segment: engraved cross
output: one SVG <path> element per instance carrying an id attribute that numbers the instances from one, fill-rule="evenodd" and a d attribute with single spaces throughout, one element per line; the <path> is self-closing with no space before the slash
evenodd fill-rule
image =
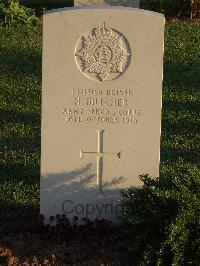
<path id="1" fill-rule="evenodd" d="M 92 152 L 94 151 L 88 152 L 90 151 L 84 151 L 80 150 L 80 159 L 81 159 L 86 155 L 93 155 L 97 156 L 97 187 L 99 191 L 99 193 L 103 193 L 102 189 L 103 165 L 103 157 L 113 157 L 113 156 L 119 159 L 120 159 L 121 155 L 121 152 L 116 153 L 106 152 L 103 151 L 103 136 L 104 130 L 97 130 L 98 136 L 98 147 L 97 152 Z"/>

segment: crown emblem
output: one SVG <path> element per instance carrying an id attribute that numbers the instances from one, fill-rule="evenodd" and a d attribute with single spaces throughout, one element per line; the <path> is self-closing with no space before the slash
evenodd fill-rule
<path id="1" fill-rule="evenodd" d="M 125 65 L 130 54 L 128 53 L 125 41 L 123 35 L 117 32 L 112 29 L 103 21 L 98 27 L 93 29 L 89 35 L 83 35 L 82 38 L 81 45 L 80 49 L 75 52 L 75 56 L 80 59 L 80 65 L 81 70 L 85 73 L 91 73 L 95 74 L 96 78 L 101 81 L 104 81 L 109 78 L 110 73 L 122 73 L 124 69 L 124 65 Z"/>

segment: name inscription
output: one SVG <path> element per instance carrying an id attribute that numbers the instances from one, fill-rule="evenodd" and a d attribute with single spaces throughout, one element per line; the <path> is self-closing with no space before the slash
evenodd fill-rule
<path id="1" fill-rule="evenodd" d="M 119 125 L 128 124 L 132 125 L 138 123 L 140 119 L 141 114 L 141 110 L 136 106 L 134 107 L 129 104 L 132 97 L 134 97 L 134 92 L 130 89 L 81 89 L 72 89 L 73 100 L 71 105 L 67 107 L 63 108 L 63 113 L 65 117 L 65 121 L 68 123 L 102 123 Z"/>

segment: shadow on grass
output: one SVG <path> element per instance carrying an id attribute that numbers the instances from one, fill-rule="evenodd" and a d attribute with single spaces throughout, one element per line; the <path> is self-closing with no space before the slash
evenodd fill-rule
<path id="1" fill-rule="evenodd" d="M 179 86 L 184 87 L 190 94 L 190 89 L 193 89 L 199 91 L 200 75 L 200 63 L 193 62 L 189 63 L 180 62 L 176 62 L 165 59 L 164 64 L 164 78 L 163 83 L 164 81 L 164 87 L 168 84 L 179 89 Z"/>
<path id="2" fill-rule="evenodd" d="M 162 149 L 161 157 L 161 161 L 170 160 L 170 161 L 174 161 L 180 158 L 181 158 L 192 163 L 199 163 L 200 155 L 199 149 L 192 149 L 188 150 L 188 149 L 165 148 Z"/>
<path id="3" fill-rule="evenodd" d="M 200 131 L 199 121 L 199 107 L 200 103 L 197 97 L 197 90 L 199 90 L 200 78 L 200 65 L 196 64 L 187 65 L 166 61 L 164 66 L 163 99 L 162 134 L 161 149 L 161 161 L 169 160 L 173 161 L 182 158 L 193 163 L 198 163 L 200 159 L 199 144 L 196 142 Z M 169 144 L 176 140 L 174 139 L 178 136 L 182 143 L 177 144 L 177 147 L 174 147 Z M 186 143 L 190 137 L 190 148 Z M 183 146 L 189 147 L 187 149 Z M 170 139 L 170 142 L 167 140 Z"/>
<path id="4" fill-rule="evenodd" d="M 24 165 L 24 163 L 16 162 L 12 161 L 3 163 L 0 164 L 1 168 L 0 173 L 0 182 L 5 181 L 13 181 L 18 182 L 23 181 L 24 184 L 34 184 L 39 182 L 40 170 L 39 165 L 37 164 L 32 164 L 28 163 L 27 165 Z"/>
<path id="5" fill-rule="evenodd" d="M 10 204 L 0 203 L 0 235 L 7 235 L 15 233 L 23 233 L 32 232 L 35 228 L 37 216 L 39 213 L 39 207 L 24 204 Z"/>
<path id="6" fill-rule="evenodd" d="M 76 215 L 80 218 L 88 218 L 93 220 L 96 218 L 103 218 L 107 217 L 108 220 L 117 220 L 120 212 L 119 206 L 120 200 L 120 192 L 119 185 L 127 181 L 126 177 L 118 176 L 109 181 L 105 181 L 102 186 L 103 190 L 103 193 L 99 193 L 98 188 L 93 184 L 96 183 L 96 169 L 93 164 L 84 164 L 84 165 L 62 173 L 51 173 L 42 176 L 41 183 L 41 211 L 45 216 L 47 224 L 49 222 L 49 218 L 51 215 L 64 214 L 71 219 Z M 0 233 L 10 233 L 14 230 L 19 233 L 25 230 L 33 230 L 36 217 L 40 210 L 35 206 L 28 204 L 9 203 L 5 201 L 0 203 Z M 20 170 L 23 171 L 24 179 L 25 181 L 25 173 L 30 169 L 23 167 L 25 168 Z"/>
<path id="7" fill-rule="evenodd" d="M 197 113 L 199 109 L 199 101 L 195 100 L 197 101 L 190 100 L 192 101 L 176 100 L 164 100 L 164 111 L 167 112 L 169 111 L 178 112 L 176 113 L 181 112 L 183 114 L 191 113 L 192 115 L 192 112 L 196 112 Z"/>
<path id="8" fill-rule="evenodd" d="M 8 123 L 13 123 L 11 124 L 18 123 L 22 123 L 27 125 L 36 127 L 40 128 L 40 123 L 41 119 L 40 115 L 39 115 L 34 112 L 25 111 L 27 112 L 21 111 L 22 112 L 12 110 L 8 110 L 0 109 L 0 124 L 1 122 L 0 128 L 1 128 Z"/>
<path id="9" fill-rule="evenodd" d="M 39 180 L 39 165 L 32 156 L 35 154 L 36 158 L 39 156 L 40 150 L 40 116 L 32 112 L 24 112 L 10 111 L 0 110 L 0 120 L 1 124 L 0 129 L 2 133 L 0 140 L 0 145 L 2 152 L 0 163 L 0 176 L 1 180 L 10 180 L 14 178 L 19 181 L 24 179 L 24 182 L 32 180 L 35 182 Z M 23 125 L 27 126 L 27 133 L 25 128 L 22 136 L 17 133 L 10 135 L 6 135 L 6 133 L 3 133 L 8 124 L 14 125 L 18 123 L 20 128 L 22 124 Z"/>
<path id="10" fill-rule="evenodd" d="M 15 75 L 17 72 L 17 74 L 22 73 L 23 75 L 28 74 L 34 75 L 41 76 L 41 71 L 42 67 L 41 60 L 41 52 L 37 51 L 33 49 L 28 50 L 28 49 L 24 50 L 20 50 L 18 47 L 14 47 L 16 48 L 11 50 L 7 48 L 1 48 L 0 59 L 0 72 L 2 73 L 6 73 L 10 75 Z"/>

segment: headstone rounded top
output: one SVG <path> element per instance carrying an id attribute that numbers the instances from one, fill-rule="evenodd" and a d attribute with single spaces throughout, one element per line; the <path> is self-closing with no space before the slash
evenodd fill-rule
<path id="1" fill-rule="evenodd" d="M 98 5 L 104 4 L 112 6 L 123 6 L 128 7 L 139 8 L 139 0 L 74 0 L 74 6 L 79 6 L 96 5 L 100 4 Z"/>

